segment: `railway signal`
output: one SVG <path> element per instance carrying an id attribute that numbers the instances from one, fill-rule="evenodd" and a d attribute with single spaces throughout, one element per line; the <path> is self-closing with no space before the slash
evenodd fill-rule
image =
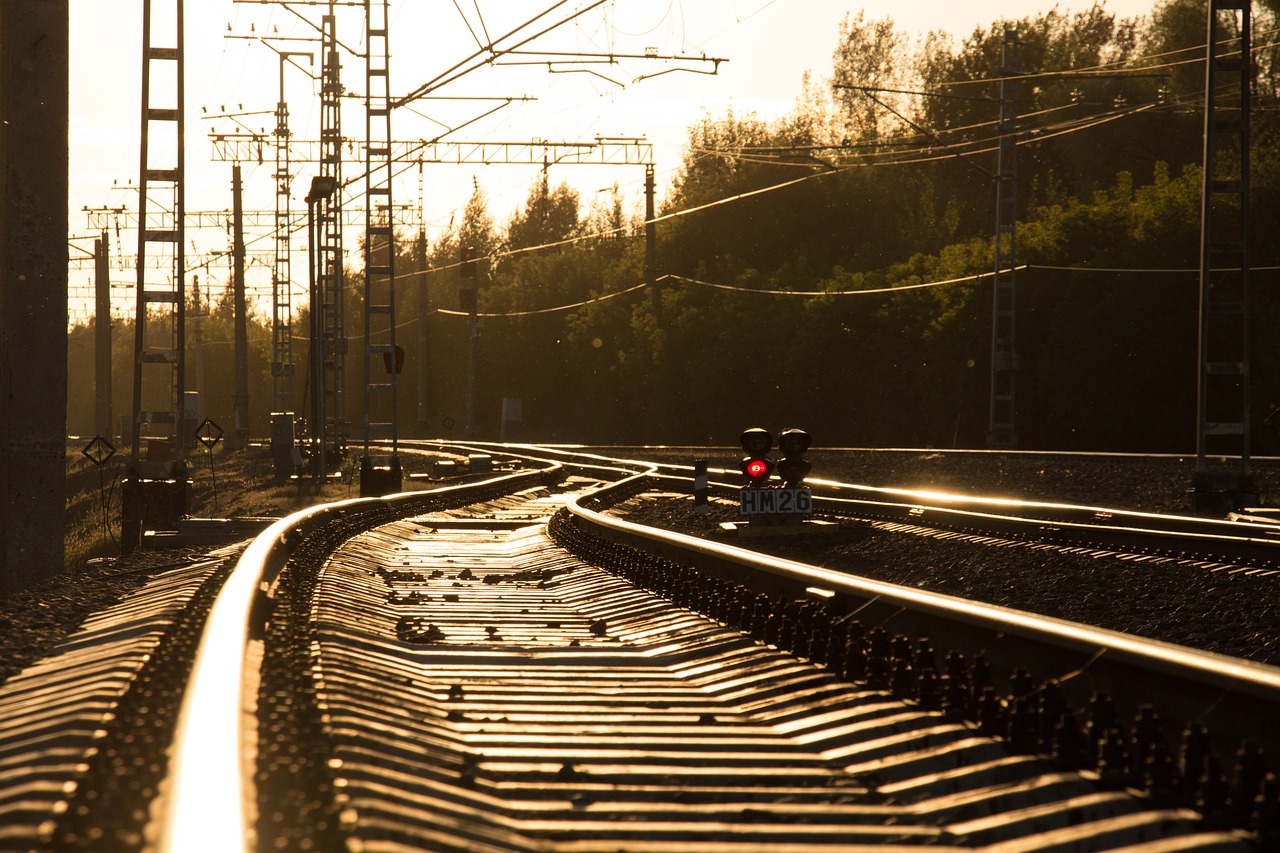
<path id="1" fill-rule="evenodd" d="M 805 520 L 813 511 L 812 491 L 802 485 L 812 466 L 804 456 L 811 444 L 811 436 L 803 429 L 789 428 L 779 433 L 776 443 L 782 458 L 775 462 L 768 454 L 774 447 L 774 437 L 767 429 L 751 428 L 741 433 L 740 442 L 745 454 L 739 463 L 747 482 L 739 491 L 739 513 L 747 518 L 752 529 L 761 532 L 789 533 L 809 529 Z M 768 482 L 776 470 L 782 484 Z M 736 525 L 728 524 L 728 529 L 739 529 Z"/>
<path id="2" fill-rule="evenodd" d="M 740 469 L 747 478 L 748 488 L 759 488 L 766 485 L 774 469 L 774 462 L 767 456 L 773 445 L 773 437 L 768 430 L 756 427 L 745 430 L 740 436 L 740 443 L 746 455 L 740 460 Z"/>
<path id="3" fill-rule="evenodd" d="M 799 488 L 811 470 L 811 463 L 803 457 L 811 444 L 811 437 L 806 431 L 796 428 L 787 428 L 778 435 L 778 447 L 783 457 L 777 464 L 777 471 L 787 488 Z"/>

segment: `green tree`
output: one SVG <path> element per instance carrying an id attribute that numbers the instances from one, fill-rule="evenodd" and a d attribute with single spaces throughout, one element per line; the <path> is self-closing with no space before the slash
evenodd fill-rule
<path id="1" fill-rule="evenodd" d="M 565 183 L 560 184 L 554 191 L 550 190 L 548 175 L 544 169 L 531 187 L 524 209 L 516 212 L 508 223 L 506 245 L 512 249 L 527 248 L 566 240 L 576 235 L 579 229 L 579 195 Z"/>
<path id="2" fill-rule="evenodd" d="M 842 142 L 879 142 L 883 136 L 901 133 L 904 127 L 899 117 L 906 109 L 903 95 L 890 90 L 902 90 L 906 86 L 908 70 L 906 66 L 906 38 L 897 32 L 891 18 L 868 22 L 861 11 L 844 16 L 840 24 L 837 45 L 833 58 L 833 94 L 838 110 Z"/>

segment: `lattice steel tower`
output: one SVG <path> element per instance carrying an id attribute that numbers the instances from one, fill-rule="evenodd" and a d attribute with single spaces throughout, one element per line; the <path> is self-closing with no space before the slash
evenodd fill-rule
<path id="1" fill-rule="evenodd" d="M 389 68 L 388 4 L 385 0 L 365 0 L 367 47 L 366 80 L 366 202 L 364 321 L 364 449 L 361 467 L 361 495 L 380 495 L 399 490 L 402 482 L 398 446 L 397 413 L 397 375 L 403 362 L 403 350 L 396 344 L 395 293 L 395 271 L 396 255 L 394 225 L 390 79 Z M 371 439 L 389 440 L 389 453 L 371 454 Z"/>
<path id="2" fill-rule="evenodd" d="M 158 23 L 170 31 L 173 46 L 159 47 L 152 41 L 156 24 L 152 0 L 144 0 L 143 8 L 137 281 L 135 308 L 135 350 L 132 404 L 132 447 L 128 479 L 122 488 L 122 546 L 129 551 L 138 544 L 143 520 L 159 521 L 151 508 L 164 506 L 174 522 L 186 510 L 185 450 L 193 438 L 194 423 L 184 424 L 185 352 L 184 174 L 185 170 L 184 25 L 183 0 L 169 0 Z M 167 281 L 148 280 L 147 269 L 150 258 L 167 259 L 170 272 Z M 173 98 L 163 106 L 153 105 L 153 91 Z M 160 497 L 162 482 L 170 484 L 170 494 Z M 144 440 L 147 445 L 146 461 L 142 453 Z"/>
<path id="3" fill-rule="evenodd" d="M 1208 7 L 1201 238 L 1197 468 L 1193 492 L 1197 511 L 1223 512 L 1257 498 L 1250 471 L 1251 433 L 1249 327 L 1249 204 L 1251 15 L 1249 0 L 1211 0 Z M 1210 456 L 1226 456 L 1239 462 L 1211 467 Z M 1233 30 L 1239 34 L 1238 44 L 1230 35 Z"/>
<path id="4" fill-rule="evenodd" d="M 316 257 L 316 292 L 311 308 L 315 315 L 319 341 L 313 341 L 319 366 L 311 391 L 319 406 L 319 416 L 311 431 L 318 453 L 319 476 L 326 474 L 330 456 L 339 460 L 346 446 L 345 360 L 346 348 L 343 285 L 342 197 L 342 142 L 340 112 L 342 90 L 335 16 L 330 2 L 330 13 L 322 17 L 322 56 L 320 174 L 330 193 L 315 205 Z"/>
<path id="5" fill-rule="evenodd" d="M 281 53 L 279 67 L 280 96 L 276 108 L 276 162 L 274 176 L 275 187 L 274 258 L 272 281 L 272 342 L 273 412 L 281 413 L 294 411 L 292 392 L 294 369 L 292 349 L 292 314 L 290 196 L 292 179 L 289 146 L 290 135 L 288 107 L 284 92 L 284 75 L 286 55 Z"/>

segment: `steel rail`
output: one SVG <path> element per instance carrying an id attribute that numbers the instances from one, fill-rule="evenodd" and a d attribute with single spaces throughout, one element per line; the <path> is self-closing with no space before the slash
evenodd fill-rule
<path id="1" fill-rule="evenodd" d="M 497 457 L 545 463 L 609 473 L 621 473 L 658 472 L 668 468 L 673 472 L 688 470 L 688 466 L 683 466 L 640 460 L 626 459 L 587 452 L 577 445 L 560 446 L 476 441 L 453 442 L 414 440 L 406 440 L 401 444 L 421 450 L 428 448 L 442 453 L 481 452 Z"/>
<path id="2" fill-rule="evenodd" d="M 1150 513 L 1093 506 L 951 494 L 937 491 L 866 486 L 812 478 L 805 481 L 813 488 L 815 507 L 837 514 L 899 521 L 906 523 L 1002 534 L 1056 543 L 1118 549 L 1157 549 L 1165 553 L 1190 553 L 1241 560 L 1249 559 L 1280 563 L 1280 524 Z M 504 445 L 539 458 L 560 460 L 563 464 L 609 465 L 649 471 L 668 487 L 688 487 L 692 478 L 691 466 L 613 457 L 572 446 Z M 737 473 L 720 467 L 708 471 L 720 478 L 709 482 L 710 488 L 735 495 L 739 485 L 722 478 Z"/>
<path id="3" fill-rule="evenodd" d="M 997 534 L 1055 544 L 1146 553 L 1155 551 L 1173 555 L 1193 554 L 1222 560 L 1261 561 L 1275 567 L 1280 561 L 1280 539 L 1256 537 L 1257 526 L 1223 522 L 1226 527 L 1205 527 L 1198 529 L 1181 529 L 1157 524 L 1151 527 L 1112 523 L 1101 524 L 1035 515 L 1010 514 L 925 503 L 896 503 L 814 495 L 814 506 L 836 515 L 891 520 L 935 528 L 980 532 L 985 535 Z M 1088 508 L 1064 506 L 1069 515 Z M 1150 516 L 1155 520 L 1180 517 Z"/>
<path id="4" fill-rule="evenodd" d="M 1152 513 L 1095 506 L 951 494 L 932 490 L 916 490 L 858 485 L 811 478 L 810 483 L 824 497 L 840 500 L 861 500 L 878 503 L 908 503 L 936 508 L 1000 515 L 1021 519 L 1080 524 L 1095 527 L 1113 527 L 1146 531 L 1215 536 L 1280 545 L 1280 525 L 1258 521 L 1249 524 L 1223 519 L 1175 514 Z M 842 498 L 841 493 L 850 491 L 864 495 L 859 498 Z"/>
<path id="5" fill-rule="evenodd" d="M 253 750 L 244 748 L 253 740 L 249 727 L 254 725 L 253 699 L 244 690 L 250 640 L 260 635 L 268 616 L 272 586 L 305 531 L 359 509 L 404 504 L 425 498 L 464 494 L 500 483 L 527 480 L 528 471 L 458 486 L 318 504 L 278 520 L 256 537 L 244 551 L 214 602 L 204 628 L 181 707 L 163 799 L 157 848 L 162 853 L 188 853 L 193 850 L 217 850 L 223 853 L 253 850 L 254 834 Z"/>
<path id="6" fill-rule="evenodd" d="M 815 504 L 835 509 L 849 505 L 871 508 L 878 507 L 955 513 L 959 516 L 1007 520 L 1011 523 L 1069 525 L 1080 530 L 1112 530 L 1140 534 L 1202 539 L 1209 541 L 1246 543 L 1272 549 L 1271 559 L 1280 558 L 1280 525 L 1256 521 L 1248 523 L 1223 519 L 1171 514 L 1153 513 L 1094 506 L 964 495 L 935 491 L 869 486 L 808 477 L 806 482 L 814 491 Z M 736 490 L 738 485 L 722 480 L 711 484 L 724 490 Z M 725 469 L 713 469 L 711 473 L 731 476 L 736 473 Z M 663 469 L 689 470 L 687 466 L 661 465 Z M 860 497 L 846 497 L 851 491 Z"/>
<path id="7" fill-rule="evenodd" d="M 200 849 L 242 851 L 252 850 L 252 792 L 246 789 L 246 780 L 251 778 L 244 744 L 248 697 L 243 692 L 245 658 L 253 623 L 253 611 L 260 592 L 273 581 L 287 558 L 289 534 L 311 519 L 369 499 L 357 499 L 333 504 L 321 504 L 279 519 L 257 537 L 244 552 L 214 603 L 204 630 L 180 713 L 165 801 L 165 819 L 159 847 L 161 853 L 176 853 Z"/>
<path id="8" fill-rule="evenodd" d="M 1247 525 L 1232 520 L 1186 515 L 1143 512 L 1109 507 L 958 494 L 929 489 L 912 489 L 866 485 L 809 477 L 805 482 L 815 490 L 815 498 L 828 497 L 850 499 L 842 493 L 853 492 L 872 503 L 950 508 L 1035 520 L 1068 521 L 1104 526 L 1120 526 L 1152 531 L 1215 532 L 1228 537 L 1253 538 L 1263 542 L 1280 542 L 1280 521 L 1273 524 L 1257 521 Z M 503 444 L 471 442 L 466 447 L 489 452 L 516 453 L 523 457 L 557 461 L 566 464 L 613 465 L 653 471 L 669 477 L 692 477 L 691 465 L 607 455 L 580 445 Z M 724 478 L 710 484 L 731 491 L 741 486 L 737 470 L 713 467 L 707 473 Z M 1017 515 L 997 510 L 1017 510 Z M 1259 537 L 1260 531 L 1274 538 Z"/>
<path id="9" fill-rule="evenodd" d="M 1095 691 L 1107 693 L 1122 707 L 1132 710 L 1151 704 L 1165 721 L 1205 724 L 1221 740 L 1218 745 L 1233 748 L 1246 741 L 1259 744 L 1271 754 L 1280 754 L 1280 728 L 1274 725 L 1280 710 L 1280 668 L 1269 666 L 1015 610 L 853 576 L 689 536 L 640 525 L 590 509 L 585 503 L 607 500 L 612 491 L 636 487 L 645 474 L 571 500 L 567 508 L 579 526 L 600 537 L 696 565 L 699 569 L 768 591 L 797 597 L 831 596 L 833 605 L 868 625 L 881 625 L 908 636 L 927 637 L 935 648 L 982 652 L 999 672 L 1034 666 L 1040 679 L 1058 682 L 1077 706 L 1083 705 Z"/>

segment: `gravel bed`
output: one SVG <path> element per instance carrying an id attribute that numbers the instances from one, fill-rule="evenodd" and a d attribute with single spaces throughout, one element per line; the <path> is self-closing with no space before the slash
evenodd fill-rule
<path id="1" fill-rule="evenodd" d="M 883 531 L 866 522 L 838 520 L 838 532 L 786 537 L 736 539 L 720 530 L 719 523 L 738 520 L 736 504 L 714 501 L 708 515 L 694 515 L 690 498 L 648 496 L 631 501 L 614 510 L 631 521 L 721 541 L 869 578 L 1009 607 L 1273 665 L 1280 665 L 1280 575 L 1250 575 L 1243 572 L 1214 571 L 1170 562 L 1144 562 L 1014 546 L 995 546 L 954 539 L 941 540 L 926 535 Z"/>
<path id="2" fill-rule="evenodd" d="M 87 617 L 116 603 L 123 597 L 164 572 L 199 561 L 205 554 L 200 549 L 177 548 L 143 551 L 119 558 L 99 558 L 14 594 L 0 604 L 0 684 L 45 654 L 56 644 L 75 631 Z"/>
<path id="3" fill-rule="evenodd" d="M 1051 453 L 994 453 L 982 451 L 910 450 L 814 450 L 807 454 L 813 465 L 810 478 L 879 487 L 947 491 L 967 495 L 1095 506 L 1145 512 L 1184 514 L 1190 513 L 1190 490 L 1197 467 L 1195 456 L 1086 455 Z M 690 466 L 695 459 L 705 459 L 710 467 L 736 471 L 742 451 L 737 448 L 616 447 L 599 450 L 604 454 Z M 1262 503 L 1275 503 L 1273 496 L 1280 499 L 1280 459 L 1253 459 L 1251 466 Z M 1211 468 L 1222 463 L 1210 459 Z"/>
<path id="4" fill-rule="evenodd" d="M 749 547 L 867 577 L 1061 618 L 1273 665 L 1280 665 L 1280 577 L 1251 576 L 1242 572 L 1213 571 L 1172 563 L 1145 563 L 1044 550 L 986 546 L 966 542 L 878 531 L 865 524 L 843 523 L 837 535 L 801 539 L 747 540 Z M 938 490 L 964 494 L 1158 513 L 1190 514 L 1190 490 L 1197 467 L 1196 457 L 912 450 L 812 450 L 812 477 L 871 486 Z M 688 500 L 633 502 L 630 519 L 701 536 L 718 536 L 718 522 L 738 520 L 735 506 L 714 507 L 710 516 L 693 517 Z M 701 457 L 713 468 L 735 469 L 741 453 L 737 448 L 616 448 L 618 455 L 686 465 Z M 1262 505 L 1273 505 L 1280 494 L 1280 460 L 1265 458 L 1250 462 Z M 1209 459 L 1211 468 L 1225 463 Z"/>

